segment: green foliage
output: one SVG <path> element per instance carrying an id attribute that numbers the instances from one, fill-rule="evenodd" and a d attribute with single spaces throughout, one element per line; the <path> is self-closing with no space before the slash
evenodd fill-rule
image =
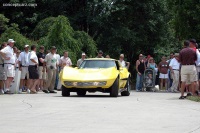
<path id="1" fill-rule="evenodd" d="M 74 35 L 74 37 L 78 42 L 81 48 L 81 51 L 86 53 L 87 55 L 87 57 L 94 57 L 95 53 L 96 55 L 97 50 L 95 41 L 86 33 L 82 31 L 76 31 Z"/>
<path id="2" fill-rule="evenodd" d="M 70 25 L 69 21 L 66 17 L 62 16 L 58 16 L 47 37 L 46 47 L 55 46 L 57 47 L 58 51 L 60 54 L 64 52 L 65 51 L 69 51 L 71 54 L 70 56 L 74 62 L 77 57 L 76 58 L 76 54 L 72 54 L 73 53 L 78 53 L 80 51 L 80 47 L 78 41 L 73 38 L 74 34 L 73 28 Z"/>
<path id="3" fill-rule="evenodd" d="M 7 23 L 9 22 L 9 19 L 7 18 L 2 14 L 0 14 L 0 36 L 2 32 L 2 31 L 6 30 L 8 27 Z"/>
<path id="4" fill-rule="evenodd" d="M 199 102 L 200 102 L 200 96 L 190 96 L 188 97 L 187 98 L 187 99 L 192 101 Z"/>
<path id="5" fill-rule="evenodd" d="M 178 40 L 181 41 L 187 39 L 195 38 L 198 40 L 200 40 L 200 18 L 199 14 L 200 10 L 200 1 L 198 0 L 169 0 L 169 6 L 172 13 L 172 24 L 175 31 L 175 35 Z"/>
<path id="6" fill-rule="evenodd" d="M 50 30 L 52 25 L 55 23 L 56 19 L 55 17 L 48 17 L 48 18 L 41 20 L 34 29 L 31 35 L 33 39 L 34 38 L 36 40 L 37 40 L 43 37 L 47 36 Z"/>
<path id="7" fill-rule="evenodd" d="M 62 53 L 65 49 L 69 51 L 73 54 L 74 61 L 81 52 L 82 51 L 86 52 L 90 56 L 94 56 L 96 51 L 96 47 L 104 51 L 105 54 L 109 54 L 113 58 L 118 58 L 120 53 L 124 53 L 128 61 L 135 62 L 139 53 L 149 54 L 159 59 L 163 55 L 169 55 L 170 52 L 178 52 L 182 46 L 182 40 L 192 38 L 200 39 L 200 18 L 199 14 L 200 10 L 200 5 L 199 0 L 153 0 L 149 1 L 139 0 L 58 0 L 42 0 L 38 1 L 34 0 L 26 0 L 25 3 L 37 3 L 38 7 L 19 7 L 12 10 L 7 7 L 0 7 L 1 13 L 11 20 L 8 24 L 8 20 L 0 14 L 0 24 L 5 26 L 4 30 L 8 27 L 10 23 L 17 23 L 19 26 L 12 25 L 12 27 L 27 37 L 37 41 L 39 45 L 45 45 L 48 50 L 50 45 L 55 45 L 59 48 L 58 52 Z M 11 0 L 12 4 L 21 0 Z M 56 17 L 61 14 L 63 16 Z"/>
<path id="8" fill-rule="evenodd" d="M 51 28 L 50 27 L 50 32 L 49 32 L 47 37 L 44 37 L 40 39 L 39 44 L 43 44 L 48 50 L 50 47 L 51 46 L 56 46 L 57 48 L 58 53 L 62 55 L 64 51 L 68 51 L 69 53 L 69 55 L 73 62 L 75 63 L 78 58 L 80 58 L 81 52 L 81 51 L 85 51 L 91 57 L 95 55 L 96 49 L 96 44 L 90 36 L 86 33 L 82 31 L 77 31 L 75 32 L 72 27 L 71 27 L 68 19 L 64 16 L 58 16 L 55 21 Z"/>
<path id="9" fill-rule="evenodd" d="M 32 42 L 21 34 L 14 29 L 14 28 L 11 27 L 9 28 L 2 34 L 0 38 L 0 42 L 7 42 L 9 38 L 10 40 L 11 38 L 15 40 L 16 41 L 15 46 L 20 49 L 23 50 L 24 45 L 27 44 L 31 45 Z"/>

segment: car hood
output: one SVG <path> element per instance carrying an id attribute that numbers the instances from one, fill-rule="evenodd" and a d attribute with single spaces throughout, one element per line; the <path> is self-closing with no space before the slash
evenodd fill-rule
<path id="1" fill-rule="evenodd" d="M 93 81 L 98 80 L 98 81 L 110 79 L 115 79 L 118 75 L 119 74 L 118 70 L 114 67 L 110 68 L 98 69 L 82 69 L 67 67 L 65 67 L 61 73 L 61 75 L 60 75 L 63 80 L 74 81 L 72 80 L 81 81 Z"/>

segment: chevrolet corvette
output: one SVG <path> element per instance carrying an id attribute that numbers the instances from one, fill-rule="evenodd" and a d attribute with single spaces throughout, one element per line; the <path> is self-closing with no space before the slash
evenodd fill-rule
<path id="1" fill-rule="evenodd" d="M 60 73 L 60 80 L 62 85 L 61 90 L 62 88 L 62 96 L 70 96 L 70 92 L 77 92 L 78 97 L 79 96 L 85 96 L 87 92 L 91 92 L 91 93 L 99 91 L 100 92 L 106 93 L 110 93 L 111 98 L 112 97 L 117 97 L 120 92 L 122 97 L 123 96 L 129 96 L 131 88 L 130 87 L 130 76 L 131 76 L 127 69 L 128 68 L 123 68 L 120 63 L 116 60 L 115 59 L 101 58 L 92 58 L 90 59 L 85 59 L 80 66 L 75 68 L 69 67 L 64 67 L 64 68 Z"/>

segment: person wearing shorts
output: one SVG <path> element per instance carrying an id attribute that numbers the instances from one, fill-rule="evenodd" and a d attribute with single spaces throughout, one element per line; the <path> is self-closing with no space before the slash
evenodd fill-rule
<path id="1" fill-rule="evenodd" d="M 0 54 L 4 60 L 4 69 L 6 73 L 7 78 L 5 82 L 5 94 L 12 94 L 10 90 L 11 82 L 13 81 L 15 74 L 15 58 L 13 50 L 13 48 L 15 41 L 13 39 L 9 39 L 8 41 L 8 45 L 0 51 Z"/>
<path id="2" fill-rule="evenodd" d="M 167 89 L 168 83 L 168 72 L 169 66 L 167 61 L 166 63 L 166 57 L 164 56 L 163 55 L 162 60 L 158 65 L 158 69 L 160 73 L 159 77 L 160 79 L 160 87 L 162 91 L 163 87 L 163 83 L 164 81 L 164 85 L 167 91 L 168 87 Z"/>
<path id="3" fill-rule="evenodd" d="M 39 79 L 39 75 L 37 67 L 38 65 L 38 59 L 36 53 L 36 47 L 37 46 L 33 45 L 31 47 L 30 57 L 28 71 L 29 71 L 30 87 L 31 94 L 33 94 L 37 93 L 36 88 L 37 84 L 38 86 Z"/>
<path id="4" fill-rule="evenodd" d="M 195 64 L 196 59 L 197 61 L 197 56 L 196 51 L 195 51 L 191 48 L 189 48 L 189 43 L 190 43 L 189 41 L 185 41 L 184 44 L 185 46 L 186 44 L 186 48 L 182 49 L 180 52 L 179 56 L 179 60 L 182 66 L 181 67 L 181 82 L 182 80 L 181 89 L 181 95 L 179 99 L 183 99 L 185 98 L 184 95 L 185 85 L 187 81 L 190 81 L 191 83 L 192 94 L 195 95 L 196 89 L 196 83 L 198 79 L 197 78 L 197 72 Z"/>
<path id="5" fill-rule="evenodd" d="M 25 90 L 25 78 L 27 79 L 27 84 L 29 84 L 29 74 L 28 70 L 29 64 L 29 58 L 30 54 L 29 49 L 29 45 L 25 45 L 24 47 L 24 51 L 20 53 L 18 60 L 19 62 L 19 70 L 21 71 L 21 75 L 20 86 L 19 93 L 23 92 L 21 91 L 24 90 Z M 30 86 L 26 86 L 28 88 L 27 90 L 28 94 L 30 92 L 29 87 Z"/>
<path id="6" fill-rule="evenodd" d="M 48 93 L 47 91 L 44 91 L 44 82 L 46 78 L 46 69 L 43 73 L 43 65 L 45 57 L 46 56 L 44 52 L 45 49 L 44 46 L 40 46 L 39 51 L 39 53 L 37 54 L 39 65 L 38 69 L 39 73 L 39 87 L 42 91 L 43 89 L 43 92 Z"/>

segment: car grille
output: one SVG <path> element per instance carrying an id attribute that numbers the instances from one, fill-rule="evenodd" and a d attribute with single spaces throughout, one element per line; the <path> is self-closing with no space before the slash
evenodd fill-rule
<path id="1" fill-rule="evenodd" d="M 72 82 L 66 81 L 63 83 L 67 86 L 74 86 L 81 87 L 94 86 L 102 86 L 106 85 L 107 82 L 106 81 L 96 82 Z"/>

